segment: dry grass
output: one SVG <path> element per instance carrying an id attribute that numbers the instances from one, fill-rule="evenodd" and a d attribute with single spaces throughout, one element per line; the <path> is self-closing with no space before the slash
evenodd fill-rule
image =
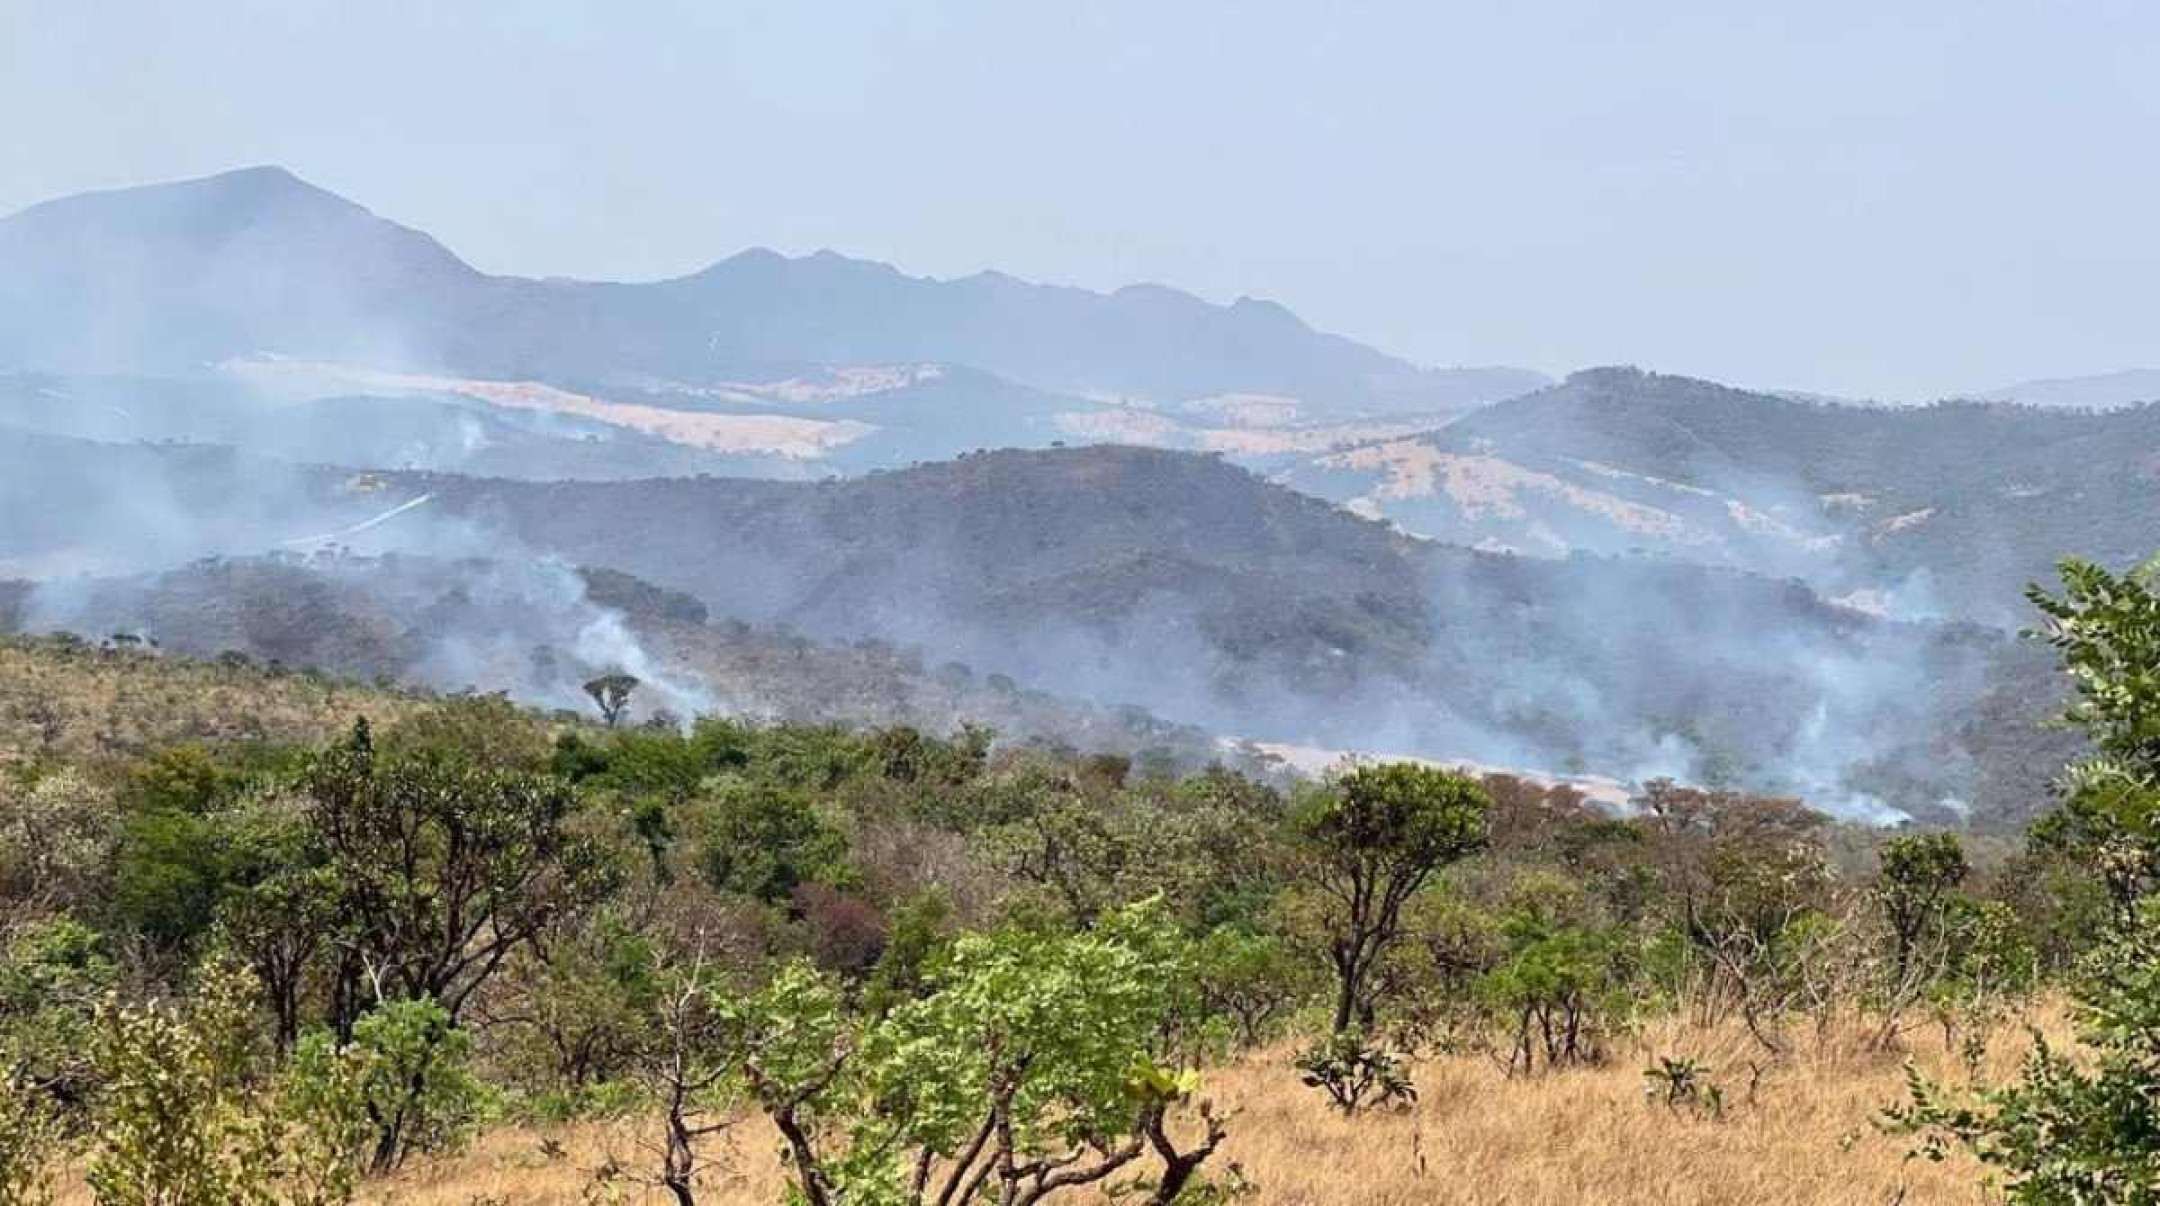
<path id="1" fill-rule="evenodd" d="M 134 754 L 182 741 L 215 743 L 254 740 L 319 742 L 346 732 L 359 715 L 387 724 L 428 704 L 413 696 L 300 675 L 146 653 L 84 647 L 71 649 L 46 639 L 0 638 L 0 770 L 39 757 L 85 760 Z"/>
<path id="2" fill-rule="evenodd" d="M 1903 1099 L 1902 1056 L 1893 1054 L 1799 1055 L 1765 1072 L 1748 1102 L 1749 1064 L 1761 1051 L 1737 1033 L 1712 1035 L 1662 1026 L 1631 1042 L 1604 1067 L 1512 1081 L 1481 1056 L 1446 1057 L 1427 1062 L 1417 1072 L 1423 1098 L 1413 1111 L 1345 1120 L 1325 1110 L 1319 1095 L 1298 1085 L 1280 1051 L 1213 1072 L 1207 1092 L 1238 1113 L 1220 1161 L 1236 1163 L 1257 1187 L 1255 1206 L 1578 1206 L 1587 1202 L 1788 1206 L 1988 1202 L 1977 1166 L 1960 1157 L 1941 1165 L 1906 1159 L 1909 1141 L 1880 1133 L 1872 1123 L 1882 1108 Z M 540 1205 L 584 1203 L 591 1170 L 610 1156 L 639 1159 L 633 1124 L 498 1130 L 459 1158 L 424 1164 L 369 1190 L 370 1202 L 455 1206 L 491 1201 Z M 724 1174 L 711 1177 L 699 1200 L 724 1206 L 770 1206 L 782 1200 L 776 1137 L 757 1119 L 737 1127 Z M 1722 1121 L 1676 1115 L 1645 1099 L 1641 1070 L 1655 1054 L 1685 1054 L 1710 1064 L 1731 1101 Z M 1936 1038 L 1916 1034 L 1909 1053 L 1927 1072 L 1957 1082 L 1963 1076 Z M 2008 1075 L 2026 1049 L 2021 1030 L 2013 1026 L 1991 1044 L 1989 1076 Z M 661 1202 L 660 1194 L 625 1193 L 621 1202 Z"/>

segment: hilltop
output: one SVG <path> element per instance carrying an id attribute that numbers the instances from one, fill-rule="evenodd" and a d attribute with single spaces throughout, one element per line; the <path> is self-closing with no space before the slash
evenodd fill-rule
<path id="1" fill-rule="evenodd" d="M 632 284 L 482 274 L 431 237 L 270 166 L 192 180 L 58 198 L 0 220 L 0 370 L 37 375 L 36 391 L 117 396 L 128 411 L 190 383 L 220 413 L 270 402 L 340 400 L 339 407 L 278 414 L 278 444 L 327 447 L 339 432 L 385 424 L 402 433 L 383 462 L 544 477 L 566 463 L 581 477 L 706 470 L 800 476 L 806 464 L 839 469 L 884 468 L 1000 444 L 1143 436 L 1194 447 L 1217 441 L 1296 449 L 1442 419 L 1546 382 L 1520 369 L 1428 369 L 1309 326 L 1280 304 L 1246 297 L 1221 305 L 1157 284 L 1101 292 L 1023 281 L 994 271 L 946 281 L 827 251 L 797 258 L 753 248 L 681 278 Z M 350 404 L 354 396 L 455 406 L 523 441 L 611 439 L 616 458 L 599 462 L 546 446 L 465 462 L 439 433 L 445 415 L 367 414 Z M 93 436 L 60 409 L 0 389 L 0 420 Z M 220 438 L 216 423 L 172 426 L 165 430 L 188 439 Z M 640 451 L 652 454 L 637 471 L 618 462 Z"/>
<path id="2" fill-rule="evenodd" d="M 2160 504 L 2153 449 L 2160 446 L 2160 406 L 2095 413 L 1962 400 L 1921 407 L 1876 407 L 1800 400 L 1623 368 L 1578 372 L 1561 385 L 1498 404 L 1429 434 L 1331 453 L 1286 471 L 1280 479 L 1429 537 L 1548 556 L 1580 551 L 1649 554 L 1800 578 L 1859 607 L 1905 615 L 1962 617 L 2012 627 L 2024 621 L 2020 595 L 2027 582 L 2050 580 L 2055 560 L 2074 553 L 2112 564 L 2132 564 L 2151 552 L 2149 518 Z"/>

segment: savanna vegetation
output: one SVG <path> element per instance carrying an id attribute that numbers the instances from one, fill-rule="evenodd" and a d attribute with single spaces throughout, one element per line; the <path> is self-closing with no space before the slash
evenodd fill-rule
<path id="1" fill-rule="evenodd" d="M 0 1202 L 130 1204 L 583 1201 L 842 1204 L 1732 1201 L 2160 1202 L 2160 598 L 2145 579 L 2073 562 L 2037 603 L 2094 755 L 2062 772 L 2056 805 L 2018 841 L 1837 825 L 1799 801 L 1652 781 L 1617 815 L 1564 788 L 1405 763 L 1348 766 L 1324 781 L 1273 781 L 952 734 L 698 720 L 678 728 L 624 722 L 635 679 L 594 680 L 594 718 L 532 715 L 497 697 L 416 698 L 245 665 L 189 662 L 126 643 L 18 639 L 0 654 Z"/>

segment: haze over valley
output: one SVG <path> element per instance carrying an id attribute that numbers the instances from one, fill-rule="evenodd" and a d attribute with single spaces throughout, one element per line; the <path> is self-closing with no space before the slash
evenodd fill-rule
<path id="1" fill-rule="evenodd" d="M 1181 758 L 1265 757 L 1250 743 L 1406 755 L 1629 783 L 1658 776 L 1795 793 L 1843 815 L 2017 822 L 2042 804 L 2042 776 L 2015 768 L 2065 740 L 2039 728 L 2053 701 L 2041 658 L 2018 643 L 2023 588 L 2068 552 L 2122 565 L 2139 559 L 2154 501 L 2155 407 L 2069 408 L 1984 399 L 1901 406 L 1804 400 L 1627 368 L 1591 368 L 1555 381 L 1529 369 L 1424 367 L 1310 326 L 1273 301 L 1218 305 L 1154 284 L 1097 293 L 987 273 L 941 281 L 842 256 L 740 252 L 676 280 L 623 284 L 485 275 L 435 240 L 273 167 L 46 201 L 0 222 L 2 577 L 16 579 L 16 626 L 134 634 L 174 649 L 255 657 L 574 707 L 586 676 L 623 667 L 652 683 L 640 711 L 986 723 L 1016 738 L 1173 748 Z M 723 679 L 753 631 L 824 657 L 816 689 Z M 594 597 L 591 574 L 619 574 L 680 603 L 670 621 Z M 848 661 L 864 641 L 901 659 L 899 678 Z"/>
<path id="2" fill-rule="evenodd" d="M 0 12 L 0 791 L 0 1206 L 2064 1206 L 2154 1206 L 2160 1197 L 2160 332 L 2153 322 L 2160 6 L 2117 3 L 1627 3 L 710 3 L 7 0 Z"/>

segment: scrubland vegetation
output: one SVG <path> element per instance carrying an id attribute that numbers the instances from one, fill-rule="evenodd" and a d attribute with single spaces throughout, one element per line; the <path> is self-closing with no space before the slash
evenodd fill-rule
<path id="1" fill-rule="evenodd" d="M 2020 842 L 1837 826 L 1799 801 L 1652 781 L 1616 816 L 1565 789 L 1410 764 L 1357 765 L 1321 782 L 1267 782 L 1219 768 L 1181 777 L 1122 758 L 998 744 L 990 733 L 752 725 L 708 716 L 681 730 L 535 717 L 496 697 L 421 699 L 234 663 L 189 663 L 134 646 L 43 640 L 0 644 L 0 1201 L 123 1204 L 418 1202 L 938 1203 L 1881 1202 L 2148 1202 L 2160 1199 L 2160 904 L 2160 601 L 2141 578 L 2070 564 L 2060 597 L 2036 596 L 2095 757 L 2063 772 L 2058 802 Z M 630 683 L 595 683 L 612 723 Z"/>

